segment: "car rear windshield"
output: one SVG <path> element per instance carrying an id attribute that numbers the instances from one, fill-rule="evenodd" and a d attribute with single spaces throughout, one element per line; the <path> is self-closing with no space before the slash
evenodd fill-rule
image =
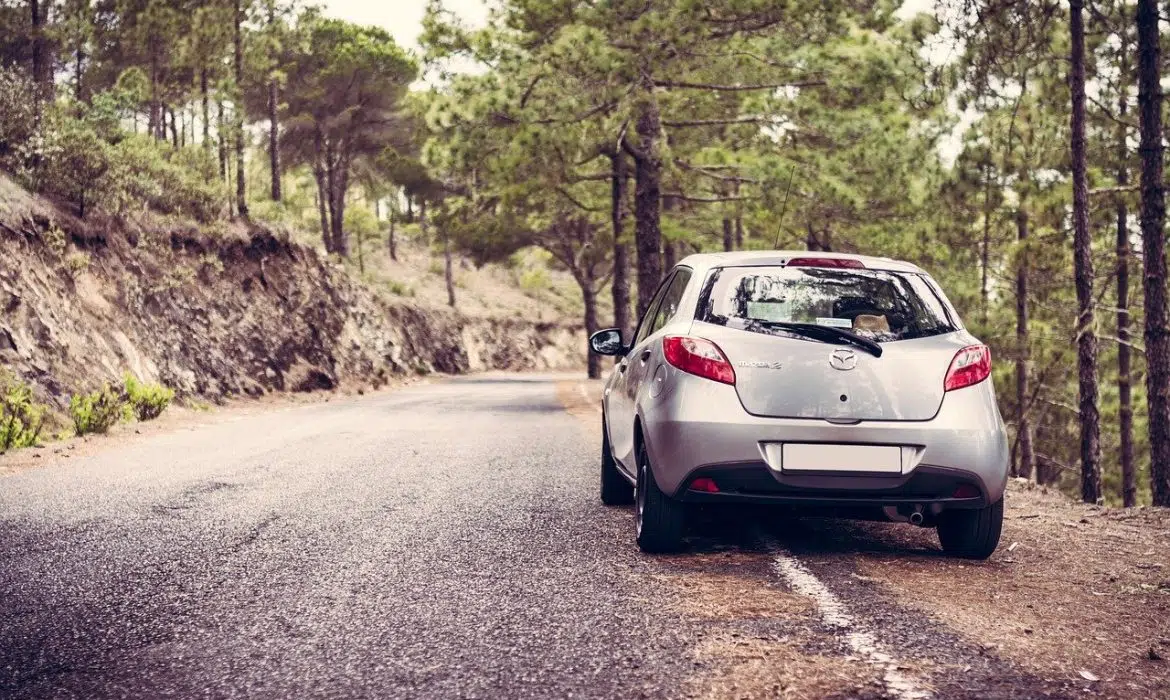
<path id="1" fill-rule="evenodd" d="M 808 267 L 757 266 L 716 268 L 707 279 L 697 312 L 698 320 L 760 333 L 785 333 L 784 323 L 803 323 L 842 328 L 879 342 L 913 339 L 953 332 L 958 329 L 958 323 L 941 293 L 925 275 L 865 269 Z"/>

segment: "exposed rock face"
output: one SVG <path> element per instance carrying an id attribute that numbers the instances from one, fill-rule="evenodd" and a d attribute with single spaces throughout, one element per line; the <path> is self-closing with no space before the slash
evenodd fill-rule
<path id="1" fill-rule="evenodd" d="M 585 338 L 580 328 L 515 320 L 470 318 L 444 310 L 421 309 L 379 298 L 312 250 L 260 228 L 230 230 L 214 237 L 197 230 L 155 230 L 77 222 L 0 182 L 0 248 L 0 364 L 35 386 L 44 397 L 60 405 L 70 393 L 118 379 L 128 370 L 147 380 L 162 382 L 184 394 L 214 398 L 233 394 L 328 389 L 344 385 L 381 385 L 394 375 L 503 369 L 525 370 L 571 369 L 583 366 Z"/>

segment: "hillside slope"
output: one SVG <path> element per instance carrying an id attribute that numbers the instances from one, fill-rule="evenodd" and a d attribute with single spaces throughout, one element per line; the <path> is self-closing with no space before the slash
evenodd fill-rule
<path id="1" fill-rule="evenodd" d="M 570 369 L 583 364 L 584 340 L 582 330 L 560 323 L 484 317 L 391 301 L 364 286 L 310 248 L 261 227 L 239 225 L 202 227 L 164 222 L 79 221 L 0 178 L 0 365 L 32 384 L 45 399 L 62 406 L 70 393 L 88 389 L 130 370 L 143 379 L 163 382 L 183 394 L 209 397 L 383 384 L 394 375 L 498 369 Z"/>

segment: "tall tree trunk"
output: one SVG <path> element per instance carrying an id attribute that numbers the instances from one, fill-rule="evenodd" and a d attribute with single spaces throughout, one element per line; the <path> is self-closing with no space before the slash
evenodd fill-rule
<path id="1" fill-rule="evenodd" d="M 268 92 L 268 113 L 270 125 L 269 134 L 269 146 L 271 181 L 271 200 L 279 203 L 282 199 L 281 166 L 279 148 L 279 128 L 278 113 L 279 97 L 277 79 L 273 75 L 269 77 Z M 268 17 L 269 31 L 273 30 L 276 21 L 275 10 L 276 5 L 275 0 L 268 0 Z"/>
<path id="2" fill-rule="evenodd" d="M 456 307 L 455 287 L 453 277 L 453 270 L 449 236 L 449 226 L 444 226 L 442 231 L 443 237 L 443 246 L 445 266 L 445 280 L 449 306 Z"/>
<path id="3" fill-rule="evenodd" d="M 741 215 L 737 215 L 734 220 L 735 240 L 735 246 L 736 250 L 742 250 L 744 247 L 745 232 Z"/>
<path id="4" fill-rule="evenodd" d="M 74 50 L 75 74 L 74 99 L 80 103 L 84 98 L 84 68 L 86 56 L 86 41 L 85 28 L 91 25 L 90 1 L 78 2 L 77 15 L 77 35 Z"/>
<path id="5" fill-rule="evenodd" d="M 1141 226 L 1143 246 L 1143 269 L 1145 322 L 1144 335 L 1146 350 L 1149 445 L 1151 450 L 1151 487 L 1154 505 L 1170 506 L 1170 330 L 1168 326 L 1165 236 L 1164 226 L 1165 216 L 1160 75 L 1158 5 L 1155 0 L 1138 0 L 1136 18 L 1138 41 L 1138 65 L 1140 151 L 1142 159 L 1141 194 Z"/>
<path id="6" fill-rule="evenodd" d="M 726 253 L 734 250 L 734 234 L 733 223 L 731 219 L 724 217 L 721 222 L 722 226 L 722 237 L 723 249 Z"/>
<path id="7" fill-rule="evenodd" d="M 271 200 L 280 203 L 282 196 L 281 167 L 279 145 L 279 125 L 277 109 L 278 105 L 278 96 L 276 80 L 272 79 L 269 83 L 268 106 L 270 124 L 269 137 L 270 170 L 271 178 Z"/>
<path id="8" fill-rule="evenodd" d="M 323 244 L 328 254 L 334 252 L 328 207 L 329 191 L 324 168 L 318 161 L 314 166 L 314 176 L 317 186 L 317 203 Z"/>
<path id="9" fill-rule="evenodd" d="M 1017 236 L 1020 247 L 1017 266 L 1016 303 L 1017 308 L 1016 355 L 1017 449 L 1016 476 L 1028 479 L 1032 478 L 1035 464 L 1030 421 L 1028 413 L 1029 395 L 1029 384 L 1028 369 L 1029 359 L 1028 332 L 1028 274 L 1026 249 L 1029 224 L 1027 214 L 1022 201 L 1016 214 Z"/>
<path id="10" fill-rule="evenodd" d="M 1083 0 L 1070 0 L 1070 33 L 1071 41 L 1069 81 L 1072 105 L 1070 125 L 1073 186 L 1074 263 L 1076 292 L 1078 304 L 1077 335 L 1080 425 L 1081 439 L 1081 481 L 1082 501 L 1097 504 L 1102 498 L 1100 460 L 1098 398 L 1097 336 L 1094 324 L 1093 296 L 1093 266 L 1088 216 L 1088 192 L 1086 166 L 1085 121 L 1085 57 L 1083 11 Z"/>
<path id="11" fill-rule="evenodd" d="M 611 165 L 611 214 L 613 233 L 614 270 L 611 288 L 614 313 L 614 326 L 622 331 L 623 337 L 632 339 L 633 325 L 630 315 L 629 247 L 625 230 L 628 211 L 627 196 L 628 174 L 627 157 L 619 148 L 610 153 Z"/>
<path id="12" fill-rule="evenodd" d="M 238 215 L 246 218 L 249 212 L 246 197 L 246 184 L 244 154 L 245 146 L 244 140 L 243 75 L 243 50 L 242 27 L 244 16 L 241 0 L 235 0 L 234 39 L 235 103 L 235 143 L 237 168 L 236 195 Z"/>
<path id="13" fill-rule="evenodd" d="M 659 108 L 654 98 L 652 86 L 644 86 L 644 100 L 640 107 L 636 125 L 640 151 L 635 160 L 635 233 L 637 256 L 637 277 L 638 293 L 637 314 L 640 319 L 646 312 L 662 278 L 663 270 L 661 255 L 662 238 L 660 225 L 661 209 L 661 176 L 662 164 L 658 146 L 661 129 Z"/>
<path id="14" fill-rule="evenodd" d="M 663 238 L 662 244 L 663 264 L 663 275 L 669 274 L 677 262 L 677 244 L 675 241 Z M 675 199 L 669 196 L 662 197 L 662 211 L 669 212 L 675 208 L 676 203 Z"/>
<path id="15" fill-rule="evenodd" d="M 164 110 L 164 115 L 169 114 L 170 129 L 171 131 L 172 146 L 177 149 L 181 146 L 180 139 L 178 120 L 177 114 L 173 108 L 167 107 Z"/>
<path id="16" fill-rule="evenodd" d="M 1129 316 L 1129 254 L 1128 212 L 1124 194 L 1118 194 L 1116 206 L 1116 242 L 1117 312 L 1119 429 L 1123 503 L 1126 508 L 1136 505 L 1137 490 L 1133 440 L 1133 413 L 1131 389 L 1132 385 Z M 1128 132 L 1125 123 L 1128 107 L 1127 89 L 1121 89 L 1118 96 L 1117 163 L 1116 183 L 1119 188 L 1125 188 L 1129 183 L 1127 142 Z M 1125 58 L 1127 47 L 1123 39 L 1120 53 L 1122 57 L 1120 68 L 1122 86 L 1126 86 L 1127 68 Z"/>
<path id="17" fill-rule="evenodd" d="M 418 217 L 420 233 L 424 242 L 429 244 L 430 240 L 428 227 L 428 223 L 426 203 L 425 199 L 420 198 L 419 203 Z"/>
<path id="18" fill-rule="evenodd" d="M 49 42 L 46 36 L 46 28 L 50 5 L 50 0 L 30 0 L 30 7 L 32 34 L 32 74 L 37 93 L 37 99 L 38 105 L 50 101 L 53 95 L 53 60 L 50 50 Z"/>
<path id="19" fill-rule="evenodd" d="M 821 250 L 812 221 L 806 222 L 806 238 L 805 243 L 807 251 L 817 251 Z"/>
<path id="20" fill-rule="evenodd" d="M 345 193 L 346 189 L 342 164 L 333 152 L 332 148 L 326 148 L 326 180 L 327 184 L 331 235 L 333 252 L 344 258 L 348 258 L 349 251 L 348 238 L 344 229 Z"/>
<path id="21" fill-rule="evenodd" d="M 982 169 L 984 174 L 985 184 L 982 240 L 980 251 L 981 259 L 980 263 L 981 271 L 980 302 L 981 319 L 984 325 L 988 323 L 989 301 L 989 279 L 991 222 L 991 196 L 992 186 L 989 171 L 989 165 L 985 163 Z"/>
<path id="22" fill-rule="evenodd" d="M 226 121 L 222 96 L 217 96 L 217 139 L 218 157 L 220 169 L 221 179 L 226 183 L 228 179 L 227 175 L 228 163 L 226 141 Z"/>
<path id="23" fill-rule="evenodd" d="M 153 139 L 165 138 L 165 134 L 160 137 L 161 107 L 159 92 L 159 72 L 157 52 L 153 38 L 150 42 L 150 100 L 148 122 L 148 132 Z"/>
<path id="24" fill-rule="evenodd" d="M 669 272 L 677 264 L 677 244 L 673 241 L 664 241 L 663 248 L 663 268 L 665 272 Z"/>
<path id="25" fill-rule="evenodd" d="M 202 112 L 202 144 L 205 149 L 211 149 L 210 130 L 209 88 L 208 84 L 209 78 L 207 69 L 205 66 L 200 69 L 200 93 Z"/>
<path id="26" fill-rule="evenodd" d="M 396 239 L 396 218 L 394 209 L 392 207 L 389 212 L 388 253 L 392 261 L 398 261 Z"/>
<path id="27" fill-rule="evenodd" d="M 349 237 L 348 231 L 345 224 L 346 197 L 348 190 L 349 164 L 347 157 L 341 156 L 334 172 L 335 201 L 334 210 L 335 219 L 334 224 L 335 243 L 339 254 L 344 258 L 348 258 L 350 252 Z"/>
<path id="28" fill-rule="evenodd" d="M 359 265 L 359 273 L 363 275 L 365 271 L 364 266 L 364 252 L 363 248 L 364 238 L 363 229 L 359 227 L 356 232 L 356 242 L 357 254 Z"/>
<path id="29" fill-rule="evenodd" d="M 578 282 L 581 289 L 584 305 L 584 318 L 586 337 L 590 336 L 600 328 L 597 317 L 597 293 L 595 288 L 596 284 L 595 280 L 580 278 Z M 601 378 L 601 356 L 589 351 L 587 355 L 587 376 L 591 379 Z"/>

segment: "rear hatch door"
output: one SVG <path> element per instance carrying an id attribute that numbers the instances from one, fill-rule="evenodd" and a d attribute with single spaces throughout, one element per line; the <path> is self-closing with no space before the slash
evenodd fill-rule
<path id="1" fill-rule="evenodd" d="M 752 415 L 783 418 L 815 418 L 846 422 L 875 420 L 892 421 L 924 421 L 936 416 L 944 396 L 944 378 L 955 353 L 970 344 L 970 338 L 962 331 L 914 339 L 880 343 L 883 352 L 879 358 L 859 347 L 796 337 L 783 333 L 764 333 L 697 321 L 692 334 L 712 340 L 721 347 L 736 371 L 736 390 L 745 409 Z"/>

